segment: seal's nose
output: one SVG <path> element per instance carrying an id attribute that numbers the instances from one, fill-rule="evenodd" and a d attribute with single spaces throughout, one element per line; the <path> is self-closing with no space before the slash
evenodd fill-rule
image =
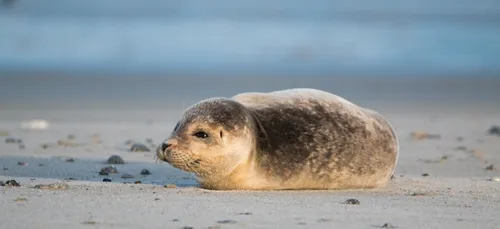
<path id="1" fill-rule="evenodd" d="M 175 138 L 171 138 L 173 139 L 170 139 L 162 143 L 161 148 L 162 151 L 164 152 L 169 148 L 176 145 L 177 141 Z"/>
<path id="2" fill-rule="evenodd" d="M 167 148 L 171 146 L 173 144 L 166 143 L 162 143 L 161 150 L 162 148 L 162 152 L 164 152 Z"/>

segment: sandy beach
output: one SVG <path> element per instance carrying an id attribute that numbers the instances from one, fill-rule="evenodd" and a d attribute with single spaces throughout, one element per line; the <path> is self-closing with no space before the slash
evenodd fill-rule
<path id="1" fill-rule="evenodd" d="M 439 83 L 429 80 L 399 82 L 396 90 L 391 91 L 395 84 L 390 80 L 378 79 L 369 84 L 350 83 L 348 88 L 338 84 L 325 89 L 322 82 L 310 83 L 297 78 L 279 87 L 315 87 L 335 93 L 378 111 L 387 117 L 397 131 L 401 146 L 401 150 L 394 179 L 386 187 L 374 190 L 314 191 L 212 191 L 200 189 L 192 175 L 155 160 L 153 150 L 170 132 L 183 109 L 198 99 L 217 95 L 228 96 L 235 93 L 251 90 L 267 91 L 278 88 L 277 84 L 241 83 L 223 92 L 206 84 L 189 87 L 189 83 L 172 83 L 162 93 L 154 89 L 154 83 L 122 94 L 106 94 L 106 87 L 87 85 L 87 89 L 73 93 L 64 85 L 49 87 L 39 82 L 3 80 L 2 104 L 0 111 L 0 181 L 9 182 L 0 188 L 0 228 L 284 228 L 494 228 L 500 228 L 500 134 L 491 134 L 487 131 L 494 125 L 500 125 L 499 86 L 498 80 L 484 79 L 449 79 Z M 44 119 L 50 123 L 49 128 L 42 130 L 23 129 L 23 120 Z M 111 155 L 119 155 L 126 163 L 113 165 L 118 173 L 99 174 L 102 168 L 109 166 L 106 162 Z M 131 144 L 138 143 L 150 148 L 150 152 L 130 152 Z M 348 199 L 359 199 L 359 205 L 343 203 Z M 84 94 L 93 86 L 94 90 L 85 101 Z M 196 91 L 195 96 L 188 97 L 187 89 Z M 24 94 L 34 87 L 37 93 Z M 128 89 L 142 86 L 135 83 Z M 140 100 L 142 105 L 131 106 Z M 14 179 L 20 186 L 11 185 Z M 50 184 L 60 184 L 43 188 Z"/>

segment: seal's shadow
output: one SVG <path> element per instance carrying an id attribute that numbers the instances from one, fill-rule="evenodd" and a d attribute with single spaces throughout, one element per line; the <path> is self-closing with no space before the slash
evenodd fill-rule
<path id="1" fill-rule="evenodd" d="M 132 183 L 139 181 L 144 184 L 160 185 L 173 184 L 180 187 L 199 187 L 199 185 L 192 175 L 174 168 L 166 163 L 157 164 L 151 163 L 130 162 L 123 164 L 112 165 L 117 168 L 118 173 L 112 173 L 106 176 L 98 174 L 102 167 L 111 166 L 104 161 L 74 158 L 68 161 L 69 157 L 59 157 L 57 156 L 45 158 L 38 157 L 9 155 L 7 156 L 0 156 L 0 176 L 13 177 L 41 178 L 45 178 L 65 180 L 75 180 L 103 182 L 103 179 L 107 178 L 116 183 Z M 140 175 L 143 169 L 148 169 L 151 175 Z M 130 174 L 134 178 L 121 178 L 125 174 Z"/>

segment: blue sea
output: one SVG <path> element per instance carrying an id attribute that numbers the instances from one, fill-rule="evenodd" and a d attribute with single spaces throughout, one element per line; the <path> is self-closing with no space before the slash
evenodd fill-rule
<path id="1" fill-rule="evenodd" d="M 71 72 L 86 76 L 99 73 L 136 74 L 180 75 L 184 74 L 207 75 L 215 74 L 240 75 L 264 74 L 313 76 L 320 75 L 354 75 L 399 76 L 474 75 L 478 77 L 484 74 L 495 75 L 500 71 L 500 2 L 496 0 L 427 0 L 413 1 L 407 0 L 389 1 L 350 0 L 278 1 L 267 0 L 235 1 L 226 0 L 204 1 L 185 0 L 181 1 L 165 0 L 134 1 L 130 0 L 88 0 L 84 1 L 66 0 L 5 0 L 0 8 L 0 76 L 18 72 Z"/>

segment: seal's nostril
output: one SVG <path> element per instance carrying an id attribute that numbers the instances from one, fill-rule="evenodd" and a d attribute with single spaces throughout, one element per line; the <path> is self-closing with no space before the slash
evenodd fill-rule
<path id="1" fill-rule="evenodd" d="M 162 151 L 164 151 L 169 147 L 172 145 L 170 144 L 163 143 L 162 146 Z"/>

